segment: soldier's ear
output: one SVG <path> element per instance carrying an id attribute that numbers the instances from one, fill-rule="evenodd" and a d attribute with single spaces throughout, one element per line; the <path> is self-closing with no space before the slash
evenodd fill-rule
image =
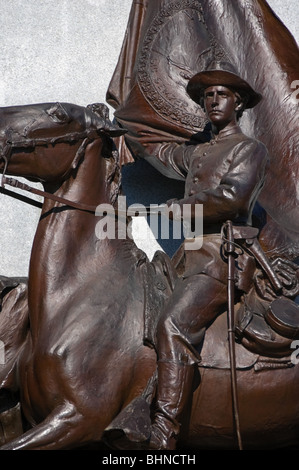
<path id="1" fill-rule="evenodd" d="M 235 91 L 236 100 L 236 104 L 235 109 L 237 120 L 239 120 L 242 116 L 246 106 L 245 97 L 240 95 L 240 93 L 236 92 Z"/>
<path id="2" fill-rule="evenodd" d="M 243 102 L 241 96 L 238 92 L 235 91 L 235 98 L 236 102 L 235 111 L 237 111 L 241 109 L 243 105 Z"/>

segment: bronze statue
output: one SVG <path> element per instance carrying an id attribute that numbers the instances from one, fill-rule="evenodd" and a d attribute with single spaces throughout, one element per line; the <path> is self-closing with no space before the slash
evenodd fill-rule
<path id="1" fill-rule="evenodd" d="M 154 367 L 153 351 L 143 344 L 144 308 L 161 309 L 160 303 L 169 291 L 168 281 L 163 272 L 164 255 L 151 264 L 129 237 L 99 240 L 95 230 L 100 218 L 95 216 L 96 207 L 100 204 L 115 206 L 120 189 L 120 167 L 118 163 L 118 153 L 111 138 L 121 135 L 124 131 L 111 123 L 106 116 L 104 107 L 94 105 L 86 108 L 65 103 L 46 103 L 1 109 L 1 170 L 13 175 L 20 175 L 42 182 L 46 191 L 40 219 L 32 249 L 28 287 L 23 282 L 13 289 L 14 283 L 4 293 L 0 318 L 0 337 L 6 348 L 6 362 L 0 365 L 1 410 L 9 397 L 9 404 L 18 396 L 25 422 L 24 429 L 30 429 L 1 448 L 4 449 L 67 449 L 100 441 L 104 429 L 113 419 L 123 404 L 131 401 L 144 387 Z M 163 281 L 163 291 L 158 284 Z M 9 280 L 2 284 L 9 287 Z M 146 297 L 151 300 L 145 304 Z"/>
<path id="2" fill-rule="evenodd" d="M 198 103 L 203 102 L 209 119 L 212 124 L 213 136 L 209 142 L 198 144 L 163 144 L 157 156 L 165 167 L 186 178 L 185 195 L 184 199 L 167 202 L 170 208 L 177 206 L 180 210 L 186 205 L 190 205 L 192 214 L 196 204 L 203 204 L 203 216 L 204 226 L 203 243 L 200 249 L 192 248 L 193 241 L 186 240 L 181 250 L 181 259 L 176 261 L 180 269 L 180 275 L 158 323 L 156 344 L 158 360 L 157 391 L 153 407 L 154 419 L 149 440 L 144 443 L 144 448 L 175 450 L 180 428 L 180 420 L 192 398 L 194 385 L 198 380 L 198 366 L 201 362 L 200 351 L 205 331 L 219 315 L 227 310 L 228 294 L 236 303 L 252 289 L 256 268 L 255 257 L 269 276 L 277 295 L 282 293 L 282 284 L 257 242 L 258 230 L 251 227 L 253 208 L 263 185 L 269 155 L 264 145 L 254 139 L 246 137 L 242 132 L 237 122 L 245 109 L 254 107 L 260 102 L 261 96 L 236 74 L 230 64 L 213 63 L 210 69 L 196 74 L 190 81 L 187 88 L 189 95 Z M 232 242 L 241 252 L 235 260 L 235 296 L 228 292 L 227 287 L 231 275 L 228 270 L 228 257 L 223 229 L 228 218 L 233 221 Z"/>
<path id="3" fill-rule="evenodd" d="M 120 190 L 118 155 L 109 135 L 116 136 L 123 132 L 93 110 L 63 103 L 1 108 L 3 127 L 1 171 L 43 181 L 45 198 L 33 246 L 28 284 L 4 279 L 2 306 L 0 318 L 0 338 L 6 345 L 7 362 L 1 365 L 1 409 L 7 413 L 20 402 L 23 419 L 23 434 L 18 436 L 8 433 L 8 442 L 0 449 L 67 449 L 94 446 L 121 446 L 123 431 L 120 425 L 124 423 L 129 410 L 137 408 L 140 420 L 127 429 L 130 439 L 145 440 L 150 436 L 149 410 L 155 394 L 156 352 L 149 344 L 155 345 L 155 323 L 173 288 L 177 275 L 166 255 L 159 252 L 151 264 L 131 239 L 99 240 L 94 233 L 98 219 L 94 214 L 95 206 L 101 203 L 111 203 L 114 207 Z M 261 359 L 259 352 L 246 349 L 240 345 L 237 351 L 238 383 L 240 390 L 240 411 L 242 418 L 242 432 L 247 448 L 297 442 L 296 408 L 298 391 L 297 367 L 290 367 L 290 340 L 277 334 L 276 354 L 269 354 L 269 368 L 263 370 L 262 383 L 257 382 L 255 368 L 267 363 L 267 353 Z M 190 422 L 188 410 L 183 420 L 190 433 L 180 440 L 180 446 L 233 448 L 236 444 L 230 408 L 231 398 L 229 393 L 222 393 L 231 387 L 227 359 L 226 329 L 215 321 L 216 330 L 208 329 L 205 341 L 207 353 L 203 353 L 201 386 L 195 391 Z M 288 389 L 289 400 L 278 408 L 276 404 L 282 386 Z M 261 443 L 258 430 L 263 433 L 270 414 L 275 421 Z M 213 365 L 209 357 L 209 345 L 221 345 L 219 352 L 213 351 Z M 215 443 L 215 430 L 220 428 L 226 430 Z M 250 410 L 256 405 L 257 397 L 260 409 L 256 416 Z M 295 426 L 289 426 L 290 412 Z M 269 384 L 273 398 L 269 400 Z M 276 363 L 280 369 L 270 369 Z"/>
<path id="4" fill-rule="evenodd" d="M 185 249 L 182 262 L 184 266 L 181 278 L 177 282 L 159 322 L 157 329 L 158 379 L 155 416 L 149 448 L 175 450 L 180 426 L 179 417 L 184 411 L 192 395 L 196 366 L 200 361 L 199 348 L 202 342 L 204 331 L 227 306 L 227 286 L 228 274 L 225 250 L 223 248 L 222 226 L 229 218 L 236 226 L 237 238 L 245 239 L 253 238 L 247 227 L 251 226 L 252 210 L 263 185 L 268 156 L 267 151 L 263 144 L 243 134 L 237 122 L 244 109 L 253 107 L 260 102 L 260 96 L 226 64 L 215 63 L 206 71 L 200 72 L 191 79 L 188 85 L 188 92 L 198 104 L 202 99 L 208 117 L 212 124 L 213 134 L 212 139 L 206 144 L 180 146 L 173 144 L 163 149 L 164 153 L 163 160 L 186 177 L 185 195 L 183 199 L 169 203 L 171 208 L 174 203 L 181 207 L 189 204 L 193 213 L 195 204 L 203 204 L 203 244 L 199 250 Z M 252 258 L 244 253 L 239 256 L 237 263 L 239 298 L 250 284 L 255 267 Z"/>
<path id="5" fill-rule="evenodd" d="M 298 167 L 295 154 L 298 150 L 298 105 L 294 100 L 291 86 L 298 73 L 298 48 L 295 41 L 264 0 L 253 0 L 244 4 L 232 2 L 186 1 L 164 3 L 158 0 L 150 3 L 143 1 L 133 4 L 121 55 L 108 91 L 107 99 L 114 106 L 117 121 L 129 130 L 124 139 L 136 159 L 144 158 L 165 175 L 181 180 L 185 178 L 187 168 L 181 159 L 180 165 L 175 165 L 175 159 L 183 151 L 173 149 L 189 139 L 202 143 L 208 138 L 206 132 L 207 120 L 199 106 L 195 106 L 186 92 L 188 80 L 199 70 L 204 70 L 211 60 L 232 62 L 239 73 L 263 93 L 264 101 L 247 114 L 245 125 L 250 133 L 266 145 L 269 150 L 270 163 L 265 174 L 265 182 L 254 210 L 255 223 L 260 229 L 259 242 L 271 260 L 271 265 L 258 245 L 254 242 L 260 262 L 258 271 L 251 277 L 249 267 L 247 281 L 254 280 L 253 285 L 242 286 L 249 291 L 241 300 L 237 328 L 239 339 L 249 350 L 273 357 L 283 357 L 286 351 L 283 338 L 276 335 L 267 323 L 270 319 L 269 310 L 278 310 L 296 322 L 299 308 L 293 303 L 278 303 L 277 298 L 280 294 L 294 300 L 298 292 L 298 218 L 293 219 L 298 207 L 298 196 L 295 189 L 298 178 Z M 210 337 L 215 333 L 221 335 L 219 328 L 220 318 L 207 330 L 199 367 L 225 367 L 226 361 L 220 361 L 210 342 Z M 179 274 L 190 268 L 189 273 L 196 272 L 193 261 L 198 261 L 198 271 L 212 256 L 201 257 L 186 252 L 182 270 L 182 258 L 180 252 L 172 258 Z M 280 268 L 284 272 L 281 291 L 276 278 Z M 123 161 L 129 160 L 127 147 L 123 146 Z M 281 367 L 282 361 L 271 365 L 269 361 L 265 367 Z M 283 171 L 281 185 L 277 185 L 277 175 Z M 196 193 L 185 200 L 196 200 Z M 184 154 L 188 162 L 188 148 Z M 277 331 L 285 330 L 281 324 Z M 195 191 L 198 182 L 193 181 Z M 288 337 L 292 339 L 292 333 L 288 332 Z M 247 25 L 244 31 L 244 17 Z M 214 271 L 210 264 L 209 271 Z M 260 282 L 266 272 L 267 276 Z"/>
<path id="6" fill-rule="evenodd" d="M 156 377 L 157 322 L 175 286 L 182 285 L 182 261 L 181 250 L 172 260 L 159 251 L 151 263 L 129 237 L 98 239 L 95 228 L 102 219 L 94 216 L 98 204 L 107 204 L 114 209 L 121 194 L 121 166 L 139 156 L 159 165 L 156 153 L 174 143 L 182 144 L 193 136 L 201 141 L 200 148 L 213 148 L 203 141 L 207 120 L 201 108 L 186 95 L 186 85 L 195 72 L 204 70 L 211 60 L 229 61 L 241 76 L 264 96 L 262 104 L 254 107 L 249 116 L 250 130 L 269 150 L 270 164 L 259 200 L 266 212 L 253 215 L 260 229 L 259 241 L 270 258 L 270 264 L 255 242 L 254 232 L 244 240 L 241 232 L 235 233 L 242 250 L 237 262 L 248 258 L 247 269 L 238 280 L 248 282 L 235 307 L 237 340 L 235 349 L 241 435 L 245 449 L 264 449 L 298 445 L 299 410 L 298 406 L 299 378 L 298 366 L 292 359 L 292 341 L 298 338 L 298 307 L 294 302 L 299 290 L 298 267 L 295 262 L 298 251 L 297 205 L 293 190 L 296 179 L 296 116 L 288 91 L 298 63 L 298 48 L 263 0 L 242 3 L 187 0 L 165 3 L 159 0 L 147 1 L 133 2 L 129 28 L 133 27 L 134 35 L 128 34 L 108 95 L 109 102 L 114 101 L 118 126 L 109 121 L 104 106 L 96 105 L 86 108 L 66 103 L 48 103 L 0 109 L 0 171 L 5 174 L 3 191 L 7 191 L 8 174 L 42 182 L 44 199 L 41 215 L 33 245 L 28 284 L 24 280 L 1 278 L 0 340 L 5 344 L 5 363 L 0 365 L 0 435 L 1 449 L 96 449 L 148 447 L 151 436 L 151 420 L 158 391 Z M 226 317 L 219 315 L 207 330 L 201 350 L 193 352 L 202 381 L 182 412 L 178 448 L 238 449 L 232 410 L 231 383 Z M 260 188 L 258 182 L 248 203 L 237 222 L 246 223 Z M 116 232 L 130 221 L 122 214 L 115 212 Z M 274 195 L 269 192 L 278 173 L 285 184 Z M 282 34 L 278 42 L 267 36 L 274 24 Z M 273 74 L 282 82 L 274 89 L 266 89 Z M 186 43 L 188 47 L 190 66 L 180 57 Z M 186 23 L 194 34 L 192 44 L 186 36 Z M 264 161 L 263 145 L 252 143 L 260 152 L 258 158 Z M 239 40 L 246 18 L 247 30 L 241 45 Z M 244 134 L 236 132 L 227 140 L 242 139 Z M 253 268 L 250 254 L 253 250 L 258 261 Z M 277 108 L 280 120 L 275 120 L 273 107 Z M 178 78 L 178 87 L 169 86 Z M 263 168 L 257 180 L 263 180 Z M 281 129 L 281 121 L 289 123 Z M 166 59 L 160 63 L 156 56 Z"/>
<path id="7" fill-rule="evenodd" d="M 256 89 L 263 95 L 263 101 L 243 116 L 242 123 L 247 133 L 264 143 L 270 155 L 270 165 L 267 171 L 264 187 L 258 201 L 260 210 L 254 212 L 260 219 L 260 241 L 269 256 L 274 259 L 281 256 L 294 261 L 298 256 L 299 227 L 297 182 L 299 177 L 297 163 L 299 118 L 298 113 L 298 102 L 295 98 L 292 83 L 298 79 L 298 46 L 290 33 L 271 9 L 266 0 L 251 0 L 246 2 L 198 0 L 163 1 L 157 0 L 150 2 L 143 0 L 133 3 L 121 54 L 107 93 L 107 100 L 115 109 L 116 120 L 128 131 L 125 138 L 128 147 L 122 147 L 121 159 L 126 162 L 132 158 L 127 149 L 132 151 L 135 159 L 143 158 L 172 178 L 174 176 L 151 155 L 158 152 L 162 143 L 182 143 L 204 131 L 208 120 L 201 109 L 186 92 L 188 80 L 199 71 L 205 69 L 214 59 L 227 61 Z M 276 184 L 279 175 L 280 185 Z"/>

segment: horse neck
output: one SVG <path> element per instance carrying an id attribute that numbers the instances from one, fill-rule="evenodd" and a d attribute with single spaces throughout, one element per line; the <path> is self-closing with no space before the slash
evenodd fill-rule
<path id="1" fill-rule="evenodd" d="M 34 286 L 35 292 L 37 284 L 46 292 L 54 292 L 63 288 L 64 282 L 68 283 L 70 277 L 77 280 L 80 272 L 81 276 L 95 265 L 95 259 L 101 256 L 104 246 L 100 250 L 95 230 L 98 219 L 94 213 L 70 208 L 62 205 L 49 199 L 45 199 L 40 220 L 36 232 L 32 249 L 29 277 L 29 286 Z M 74 173 L 65 181 L 61 185 L 45 184 L 45 189 L 59 197 L 97 207 L 97 205 L 110 203 L 110 189 L 107 180 L 107 160 L 101 156 L 101 142 L 99 139 L 87 147 L 84 159 Z M 76 281 L 73 286 L 76 288 Z"/>

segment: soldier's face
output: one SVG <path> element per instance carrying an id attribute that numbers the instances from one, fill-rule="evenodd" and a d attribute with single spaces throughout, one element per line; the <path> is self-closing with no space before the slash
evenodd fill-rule
<path id="1" fill-rule="evenodd" d="M 236 124 L 236 116 L 239 105 L 237 98 L 234 92 L 227 88 L 223 86 L 211 86 L 205 90 L 204 97 L 204 101 L 205 109 L 209 119 L 215 126 L 219 128 L 223 128 L 230 124 Z"/>

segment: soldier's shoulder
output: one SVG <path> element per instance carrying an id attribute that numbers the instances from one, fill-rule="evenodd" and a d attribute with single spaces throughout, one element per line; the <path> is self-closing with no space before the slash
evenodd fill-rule
<path id="1" fill-rule="evenodd" d="M 245 134 L 241 133 L 240 135 L 239 133 L 240 139 L 240 141 L 244 143 L 246 146 L 246 144 L 250 146 L 255 149 L 262 154 L 263 154 L 267 155 L 268 151 L 267 148 L 264 143 L 257 139 L 253 137 L 248 136 Z"/>

